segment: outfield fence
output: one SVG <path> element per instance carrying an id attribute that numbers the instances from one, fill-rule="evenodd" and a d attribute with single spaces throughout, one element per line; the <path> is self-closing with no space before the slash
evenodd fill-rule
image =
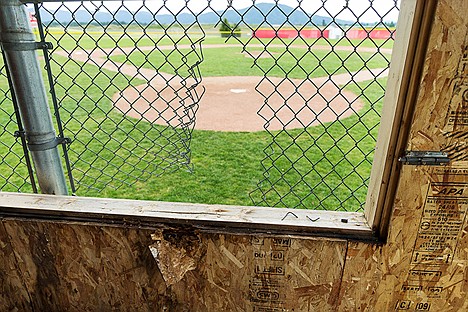
<path id="1" fill-rule="evenodd" d="M 45 192 L 39 180 L 36 157 L 32 154 L 52 149 L 59 151 L 69 193 L 81 195 L 133 197 L 138 188 L 181 170 L 192 173 L 192 139 L 209 128 L 199 128 L 205 105 L 210 108 L 210 73 L 203 72 L 207 48 L 220 49 L 220 59 L 227 47 L 237 47 L 254 72 L 227 74 L 218 85 L 227 86 L 226 102 L 233 106 L 249 103 L 262 125 L 256 136 L 245 135 L 246 141 L 257 139 L 256 146 L 260 146 L 259 174 L 251 174 L 249 196 L 253 205 L 275 207 L 359 211 L 363 209 L 371 167 L 395 28 L 384 26 L 398 11 L 398 1 L 370 1 L 365 8 L 360 4 L 353 8 L 348 1 L 295 2 L 294 8 L 277 0 L 264 3 L 250 2 L 196 0 L 186 1 L 59 1 L 23 0 L 26 19 L 37 24 L 36 37 L 35 54 L 42 70 L 56 133 L 55 143 L 36 147 L 31 142 L 32 130 L 27 128 L 30 116 L 25 116 L 20 89 L 14 92 L 16 80 L 29 72 L 18 72 L 10 58 L 21 51 L 2 39 L 3 61 L 0 65 L 0 187 L 2 191 Z M 367 28 L 366 35 L 357 35 L 357 41 L 344 36 L 332 39 L 324 35 L 308 38 L 299 34 L 331 27 L 345 32 L 353 28 Z M 215 32 L 227 18 L 233 31 L 224 43 L 208 46 L 204 23 L 214 24 Z M 242 76 L 245 84 L 248 76 L 256 76 L 255 95 L 246 99 L 247 87 L 238 88 L 231 76 Z M 275 29 L 270 40 L 255 35 L 266 28 Z M 281 38 L 282 29 L 292 29 L 296 36 Z M 231 103 L 239 93 L 245 94 L 241 104 Z M 233 130 L 216 128 L 211 134 L 215 139 L 219 133 Z M 237 26 L 250 36 L 234 36 Z M 232 114 L 236 124 L 242 124 L 244 116 Z M 383 40 L 370 35 L 378 31 L 387 34 Z M 160 199 L 156 190 L 148 199 Z M 183 178 L 196 179 L 196 172 Z"/>
<path id="2" fill-rule="evenodd" d="M 261 29 L 255 30 L 252 34 L 253 37 L 260 38 L 295 38 L 299 37 L 305 39 L 316 39 L 320 38 L 331 39 L 340 39 L 344 37 L 351 40 L 358 39 L 378 39 L 387 40 L 390 38 L 394 39 L 395 32 L 394 29 L 373 29 L 369 30 L 363 29 L 350 29 L 344 30 L 338 27 L 334 27 L 331 29 L 303 29 L 299 30 L 295 29 Z"/>

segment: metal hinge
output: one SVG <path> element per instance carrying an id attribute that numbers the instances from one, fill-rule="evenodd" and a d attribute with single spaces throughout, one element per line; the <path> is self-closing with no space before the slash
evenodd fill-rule
<path id="1" fill-rule="evenodd" d="M 450 160 L 447 153 L 438 151 L 407 151 L 405 156 L 398 158 L 399 162 L 401 162 L 406 165 L 444 165 L 449 164 Z"/>

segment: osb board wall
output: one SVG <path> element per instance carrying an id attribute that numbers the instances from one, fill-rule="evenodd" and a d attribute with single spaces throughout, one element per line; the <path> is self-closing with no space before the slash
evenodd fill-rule
<path id="1" fill-rule="evenodd" d="M 17 263 L 14 252 L 9 240 L 8 235 L 2 222 L 0 225 L 0 302 L 0 311 L 23 310 L 30 310 L 30 302 L 27 290 L 23 282 L 20 271 L 18 269 Z"/>
<path id="2" fill-rule="evenodd" d="M 2 220 L 0 228 L 0 310 L 79 311 L 137 310 L 142 311 L 250 311 L 255 312 L 307 311 L 468 311 L 468 269 L 468 246 L 466 212 L 468 205 L 468 162 L 466 146 L 468 137 L 467 22 L 468 0 L 439 0 L 426 59 L 424 73 L 407 150 L 445 150 L 454 161 L 448 166 L 403 166 L 394 206 L 388 241 L 384 246 L 336 240 L 291 237 L 202 233 L 187 228 L 163 229 L 155 231 L 104 226 L 13 220 Z"/>
<path id="3" fill-rule="evenodd" d="M 388 243 L 380 248 L 360 243 L 349 243 L 342 288 L 340 311 L 359 310 L 382 311 L 400 310 L 411 311 L 468 311 L 468 272 L 466 268 L 468 257 L 467 224 L 465 220 L 468 203 L 468 153 L 467 149 L 468 129 L 468 0 L 441 0 L 438 4 L 431 35 L 407 150 L 418 151 L 446 151 L 452 160 L 450 166 L 403 166 L 392 215 Z"/>
<path id="4" fill-rule="evenodd" d="M 313 311 L 319 308 L 324 311 L 333 311 L 337 303 L 344 265 L 347 242 L 338 240 L 298 239 L 290 237 L 265 237 L 198 233 L 194 231 L 178 229 L 155 231 L 84 225 L 9 220 L 1 222 L 6 230 L 0 238 L 15 247 L 15 259 L 3 259 L 12 266 L 17 262 L 17 267 L 2 267 L 0 276 L 4 293 L 0 306 L 0 310 L 6 311 L 14 309 L 44 311 L 106 311 L 111 310 L 140 311 Z M 324 260 L 323 255 L 333 256 Z"/>
<path id="5" fill-rule="evenodd" d="M 9 266 L 16 265 L 22 277 L 24 287 L 19 287 L 16 276 L 3 276 L 2 284 L 4 297 L 0 304 L 0 311 L 18 310 L 24 311 L 27 303 L 30 311 L 84 311 L 88 310 L 103 311 L 114 309 L 121 309 L 139 311 L 163 311 L 162 307 L 177 307 L 166 295 L 165 284 L 148 247 L 151 243 L 150 234 L 142 231 L 120 228 L 57 224 L 51 223 L 6 221 L 1 225 L 9 236 L 6 240 L 3 234 L 0 240 L 12 243 L 15 255 L 9 257 Z M 10 269 L 7 275 L 16 273 Z M 1 242 L 3 247 L 9 244 Z"/>
<path id="6" fill-rule="evenodd" d="M 336 305 L 337 301 L 347 245 L 346 241 L 336 241 L 305 239 L 297 239 L 290 237 L 273 237 L 218 235 L 195 235 L 190 236 L 182 234 L 184 238 L 179 238 L 177 234 L 153 234 L 154 243 L 152 248 L 166 283 L 173 286 L 172 290 L 177 299 L 181 302 L 187 303 L 190 311 L 308 311 L 313 308 L 327 311 Z M 324 254 L 333 256 L 324 262 Z M 178 249 L 177 244 L 182 244 Z"/>

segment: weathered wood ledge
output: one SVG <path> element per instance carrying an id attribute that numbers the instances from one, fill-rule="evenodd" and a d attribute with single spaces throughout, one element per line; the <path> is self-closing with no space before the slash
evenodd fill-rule
<path id="1" fill-rule="evenodd" d="M 46 221 L 81 222 L 144 228 L 158 228 L 166 226 L 188 226 L 202 230 L 219 232 L 247 234 L 251 233 L 308 235 L 330 237 L 339 237 L 360 240 L 376 240 L 362 212 L 343 212 L 261 207 L 218 205 L 115 199 L 60 196 L 0 192 L 0 217 L 5 218 L 42 220 Z"/>

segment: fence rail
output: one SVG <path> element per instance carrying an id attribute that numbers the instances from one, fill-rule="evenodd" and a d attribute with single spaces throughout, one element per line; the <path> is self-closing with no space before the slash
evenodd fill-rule
<path id="1" fill-rule="evenodd" d="M 346 1 L 327 0 L 318 4 L 298 1 L 294 7 L 275 1 L 264 3 L 251 2 L 241 7 L 234 1 L 179 1 L 177 8 L 168 2 L 140 1 L 51 1 L 22 1 L 37 20 L 37 41 L 52 43 L 53 49 L 44 49 L 38 58 L 43 67 L 58 133 L 72 142 L 63 149 L 65 171 L 68 175 L 71 192 L 85 196 L 104 196 L 295 208 L 361 211 L 365 199 L 388 70 L 398 6 L 397 1 L 370 1 L 367 7 L 353 6 Z M 36 184 L 26 142 L 20 134 L 23 130 L 14 98 L 5 87 L 0 94 L 0 188 L 6 191 L 37 192 Z M 230 37 L 223 39 L 208 35 L 223 25 L 231 29 Z M 313 28 L 329 35 L 310 38 L 300 35 Z M 8 86 L 8 67 L 0 63 L 0 79 Z M 274 29 L 272 38 L 260 38 L 256 35 L 266 28 Z M 355 39 L 345 35 L 365 28 L 368 34 Z M 373 35 L 377 30 L 388 35 L 385 39 L 375 39 Z M 281 38 L 286 28 L 293 31 L 293 38 Z M 338 29 L 342 35 L 331 38 L 331 29 Z"/>

